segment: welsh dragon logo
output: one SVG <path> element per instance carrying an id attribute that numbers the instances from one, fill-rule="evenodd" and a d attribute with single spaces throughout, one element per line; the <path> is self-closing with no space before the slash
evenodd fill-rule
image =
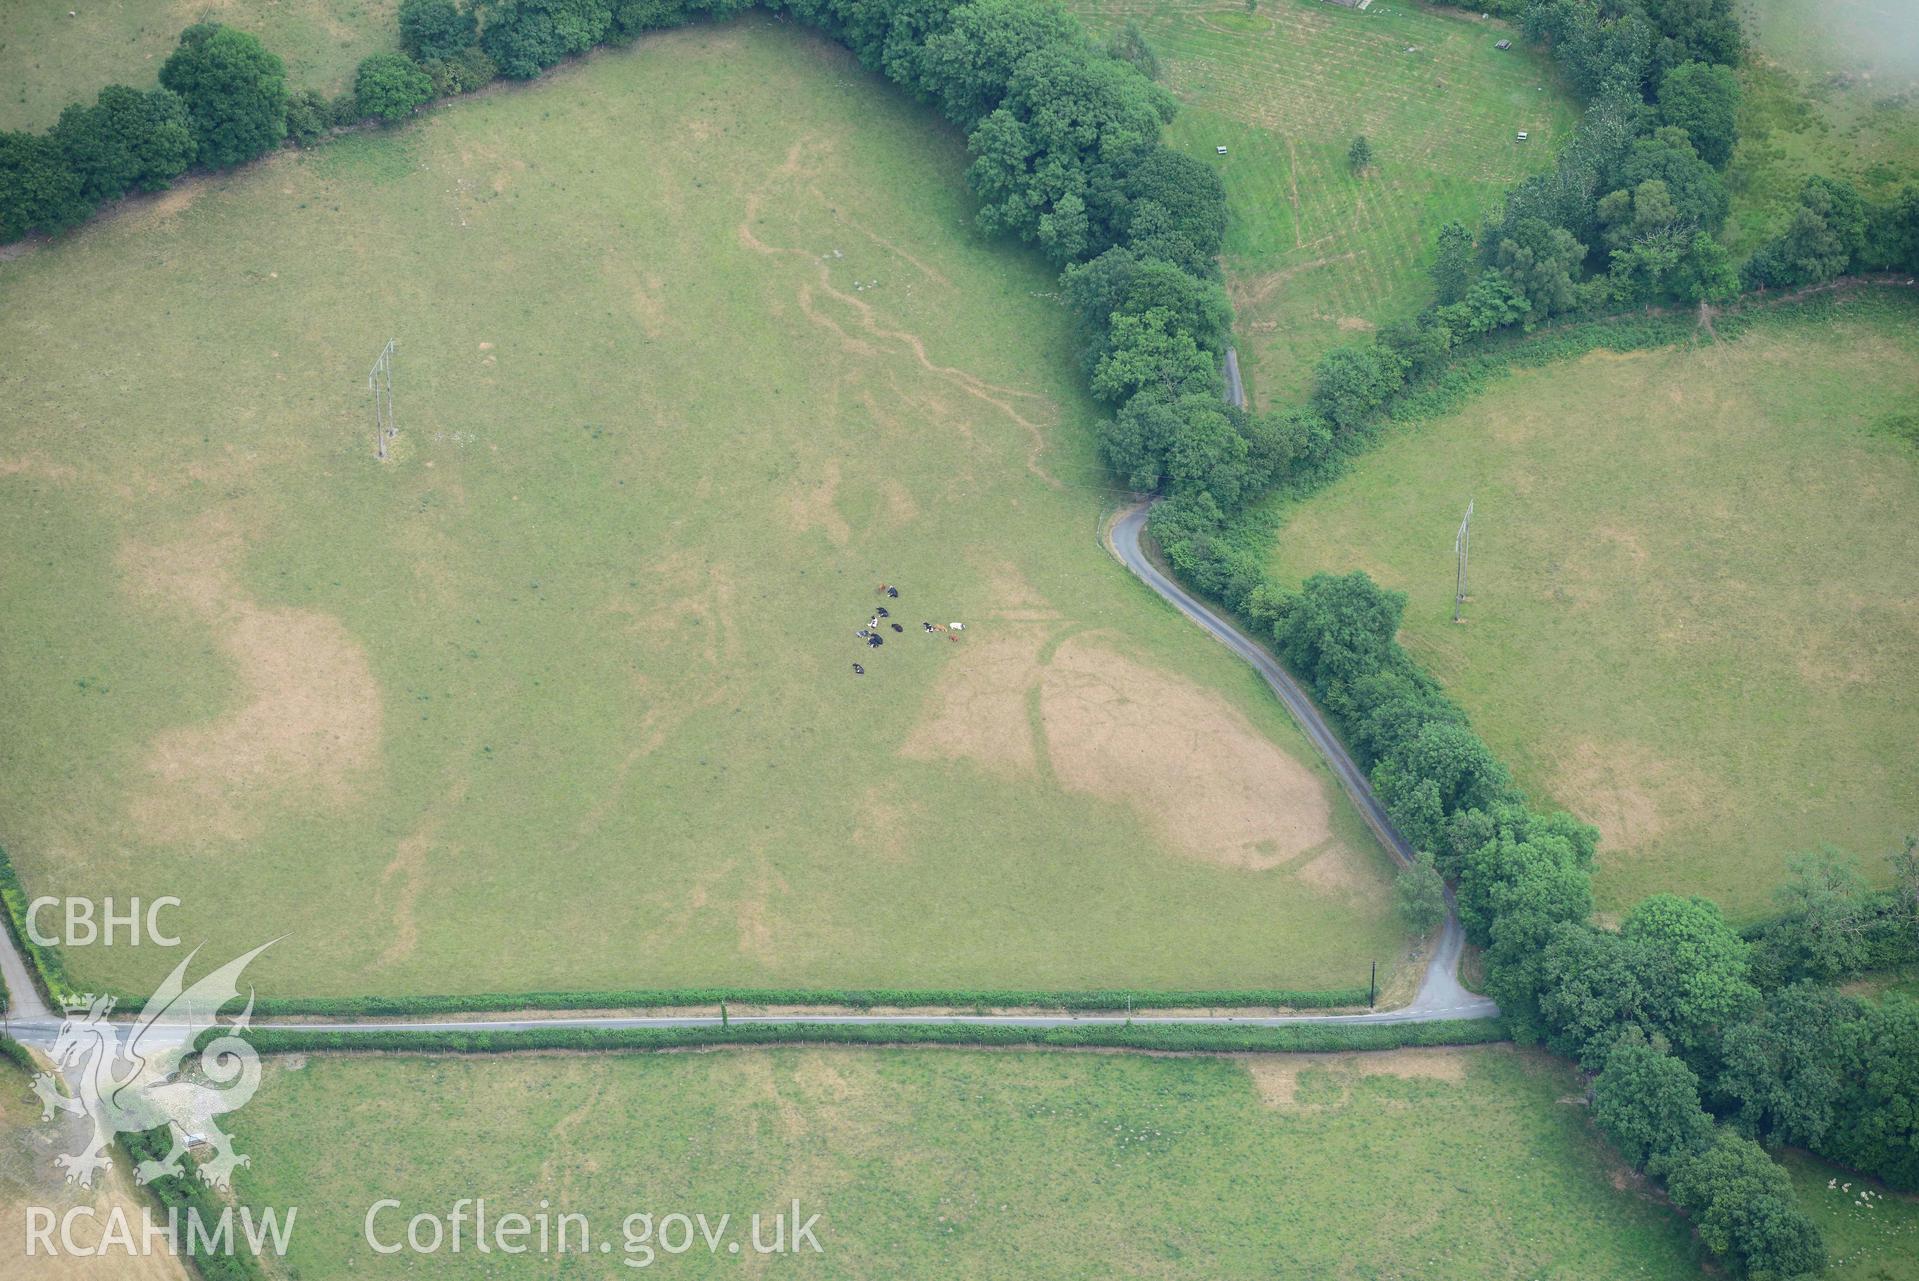
<path id="1" fill-rule="evenodd" d="M 134 1172 L 139 1184 L 182 1172 L 182 1159 L 191 1144 L 206 1141 L 215 1151 L 199 1168 L 202 1180 L 225 1189 L 235 1167 L 251 1164 L 213 1120 L 245 1105 L 257 1089 L 261 1074 L 258 1053 L 239 1033 L 248 1026 L 254 1004 L 250 989 L 245 1008 L 231 1024 L 218 1023 L 218 1010 L 239 997 L 239 975 L 271 942 L 255 949 L 186 987 L 183 977 L 198 948 L 175 968 L 131 1025 L 111 1023 L 112 997 L 89 998 L 68 1012 L 51 1052 L 57 1071 L 37 1074 L 32 1088 L 43 1104 L 43 1122 L 58 1112 L 91 1118 L 93 1136 L 81 1152 L 55 1157 L 69 1181 L 90 1187 L 97 1172 L 112 1167 L 109 1147 L 115 1135 L 168 1128 L 172 1145 L 164 1159 L 141 1161 Z M 196 1079 L 186 1079 L 182 1070 L 202 1033 L 217 1028 L 221 1033 L 197 1051 Z M 61 1092 L 61 1075 L 75 1092 Z"/>

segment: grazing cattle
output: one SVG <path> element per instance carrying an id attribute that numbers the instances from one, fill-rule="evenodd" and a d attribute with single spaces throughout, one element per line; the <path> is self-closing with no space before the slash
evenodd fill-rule
<path id="1" fill-rule="evenodd" d="M 896 599 L 900 596 L 897 588 L 888 585 L 885 589 L 886 595 L 890 598 Z"/>
<path id="2" fill-rule="evenodd" d="M 882 619 L 890 617 L 889 612 L 884 606 L 877 609 L 876 617 Z"/>
<path id="3" fill-rule="evenodd" d="M 856 675 L 865 675 L 865 668 L 859 663 L 853 663 L 852 666 L 853 673 Z"/>
<path id="4" fill-rule="evenodd" d="M 903 633 L 903 628 L 901 624 L 897 623 L 893 623 L 891 626 L 893 631 L 897 633 Z"/>
<path id="5" fill-rule="evenodd" d="M 868 637 L 867 640 L 868 647 L 880 647 L 883 643 L 883 639 L 876 634 Z"/>

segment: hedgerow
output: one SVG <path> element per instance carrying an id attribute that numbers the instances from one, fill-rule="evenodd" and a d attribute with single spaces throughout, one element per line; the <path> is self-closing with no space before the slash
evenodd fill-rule
<path id="1" fill-rule="evenodd" d="M 0 1034 L 0 1057 L 10 1061 L 27 1073 L 32 1074 L 40 1070 L 38 1065 L 24 1046 L 8 1037 Z"/>
<path id="2" fill-rule="evenodd" d="M 40 985 L 49 1005 L 57 1007 L 59 997 L 73 990 L 66 970 L 64 957 L 57 948 L 42 947 L 29 936 L 26 917 L 29 899 L 4 849 L 0 849 L 0 915 L 4 915 L 4 924 L 20 954 L 28 960 L 32 976 Z"/>
<path id="3" fill-rule="evenodd" d="M 158 1202 L 160 1212 L 155 1221 L 164 1223 L 171 1214 L 177 1224 L 177 1244 L 181 1258 L 190 1259 L 194 1273 L 204 1281 L 264 1281 L 266 1273 L 256 1256 L 246 1251 L 243 1242 L 236 1241 L 226 1250 L 201 1249 L 202 1243 L 187 1230 L 190 1217 L 196 1216 L 206 1231 L 213 1232 L 223 1214 L 232 1212 L 233 1207 L 199 1177 L 197 1161 L 189 1154 L 182 1158 L 182 1173 L 162 1176 L 144 1185 L 144 1190 Z M 165 1158 L 172 1145 L 168 1126 L 148 1131 L 121 1134 L 115 1140 L 132 1164 Z"/>
<path id="4" fill-rule="evenodd" d="M 208 1230 L 212 1230 L 229 1204 L 200 1180 L 193 1156 L 183 1156 L 183 1173 L 160 1177 L 144 1187 L 157 1200 L 160 1212 L 155 1222 L 165 1222 L 169 1213 L 178 1211 L 178 1241 L 183 1251 L 197 1244 L 187 1233 L 188 1211 L 196 1214 Z M 265 1275 L 256 1258 L 240 1249 L 229 1254 L 197 1251 L 190 1255 L 195 1273 L 205 1281 L 260 1281 Z M 131 1164 L 164 1158 L 171 1146 L 170 1132 L 164 1127 L 151 1131 L 119 1134 L 115 1141 Z M 0 1034 L 0 1057 L 31 1076 L 43 1070 L 23 1044 Z"/>
<path id="5" fill-rule="evenodd" d="M 1470 1045 L 1502 1041 L 1508 1037 L 1498 1019 L 1393 1023 L 1298 1024 L 1273 1027 L 1240 1027 L 1216 1025 L 1086 1024 L 1050 1028 L 971 1024 L 914 1024 L 734 1023 L 725 1027 L 673 1028 L 544 1028 L 527 1031 L 314 1031 L 254 1027 L 245 1034 L 262 1054 L 349 1051 L 491 1053 L 532 1050 L 637 1051 L 732 1045 L 815 1044 L 884 1045 L 949 1045 L 1012 1048 L 1112 1048 L 1204 1052 L 1286 1051 L 1313 1052 L 1383 1050 L 1415 1046 Z"/>

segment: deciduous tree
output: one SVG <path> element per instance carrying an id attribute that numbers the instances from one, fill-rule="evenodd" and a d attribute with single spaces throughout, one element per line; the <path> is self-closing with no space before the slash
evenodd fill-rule
<path id="1" fill-rule="evenodd" d="M 102 89 L 93 107 L 74 105 L 65 109 L 50 135 L 81 182 L 82 197 L 92 204 L 127 193 L 160 190 L 192 163 L 196 147 L 184 102 L 173 92 L 163 88 L 144 93 L 119 84 Z"/>
<path id="2" fill-rule="evenodd" d="M 1713 1139 L 1713 1121 L 1701 1108 L 1698 1079 L 1691 1069 L 1671 1054 L 1641 1038 L 1621 1040 L 1609 1053 L 1592 1089 L 1592 1119 L 1633 1167 L 1658 1175 L 1704 1150 Z"/>
<path id="3" fill-rule="evenodd" d="M 405 118 L 433 98 L 433 85 L 426 72 L 405 55 L 393 51 L 370 55 L 360 63 L 355 77 L 355 94 L 361 113 L 391 125 Z"/>
<path id="4" fill-rule="evenodd" d="M 1797 984 L 1770 995 L 1763 1010 L 1727 1030 L 1721 1053 L 1722 1063 L 1714 1084 L 1715 1106 L 1745 1135 L 1770 1143 L 1820 1147 L 1829 1134 L 1844 1085 L 1842 1066 L 1849 1026 L 1863 1016 L 1863 1006 L 1823 985 Z"/>
<path id="5" fill-rule="evenodd" d="M 612 25 L 611 0 L 494 0 L 485 9 L 486 16 L 479 43 L 506 77 L 529 79 L 566 58 L 582 54 L 606 37 Z"/>
<path id="6" fill-rule="evenodd" d="M 1565 228 L 1554 226 L 1537 217 L 1519 221 L 1512 234 L 1499 243 L 1493 263 L 1513 287 L 1515 294 L 1527 301 L 1529 318 L 1541 319 L 1574 308 L 1576 274 L 1588 251 Z"/>
<path id="7" fill-rule="evenodd" d="M 1321 573 L 1307 579 L 1298 594 L 1289 599 L 1275 627 L 1275 642 L 1289 667 L 1322 693 L 1336 693 L 1340 688 L 1386 667 L 1397 654 L 1396 637 L 1407 599 L 1404 593 L 1383 590 L 1365 572 L 1356 570 L 1340 576 Z"/>
<path id="8" fill-rule="evenodd" d="M 1443 881 L 1435 866 L 1431 853 L 1421 851 L 1412 864 L 1401 868 L 1396 877 L 1395 890 L 1397 908 L 1402 920 L 1410 932 L 1420 937 L 1428 934 L 1443 922 L 1446 913 Z"/>
<path id="9" fill-rule="evenodd" d="M 278 145 L 286 135 L 286 98 L 284 64 L 253 35 L 215 22 L 188 26 L 159 72 L 160 83 L 184 101 L 195 141 L 197 163 L 210 168 L 223 168 L 247 161 Z"/>
<path id="10" fill-rule="evenodd" d="M 1199 347 L 1190 332 L 1178 326 L 1173 312 L 1166 307 L 1156 307 L 1139 314 L 1116 314 L 1112 324 L 1110 349 L 1095 365 L 1091 381 L 1094 394 L 1117 405 L 1148 389 L 1170 397 L 1211 390 L 1219 378 L 1212 356 Z"/>
<path id="11" fill-rule="evenodd" d="M 1721 1128 L 1708 1148 L 1676 1165 L 1666 1180 L 1672 1200 L 1689 1214 L 1702 1240 L 1743 1273 L 1789 1278 L 1820 1271 L 1826 1266 L 1826 1253 L 1817 1229 L 1798 1207 L 1789 1176 L 1754 1142 Z"/>
<path id="12" fill-rule="evenodd" d="M 93 207 L 83 196 L 81 179 L 67 162 L 59 147 L 47 137 L 17 132 L 0 133 L 0 241 L 15 239 L 33 231 L 54 234 L 85 221 Z"/>
<path id="13" fill-rule="evenodd" d="M 1737 121 L 1740 93 L 1737 77 L 1730 65 L 1692 61 L 1675 66 L 1661 78 L 1658 93 L 1659 123 L 1684 129 L 1699 155 L 1715 168 L 1723 169 L 1730 159 L 1738 138 Z"/>
<path id="14" fill-rule="evenodd" d="M 408 55 L 420 63 L 453 58 L 476 42 L 477 24 L 473 10 L 450 0 L 401 0 L 397 15 L 402 47 Z"/>
<path id="15" fill-rule="evenodd" d="M 1760 996 L 1749 979 L 1749 947 L 1727 923 L 1716 904 L 1704 898 L 1659 894 L 1642 901 L 1622 922 L 1621 936 L 1641 945 L 1642 979 L 1649 1018 L 1687 1060 L 1698 1068 L 1709 1068 L 1721 1032 L 1753 1012 Z"/>

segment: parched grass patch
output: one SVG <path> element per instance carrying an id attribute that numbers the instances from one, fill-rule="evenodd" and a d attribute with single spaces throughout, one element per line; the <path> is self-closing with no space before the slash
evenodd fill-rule
<path id="1" fill-rule="evenodd" d="M 1136 20 L 1163 63 L 1162 79 L 1182 103 L 1168 141 L 1218 167 L 1230 198 L 1225 263 L 1237 314 L 1242 361 L 1262 403 L 1296 399 L 1320 353 L 1379 324 L 1414 313 L 1430 299 L 1429 266 L 1433 236 L 1448 219 L 1476 226 L 1518 179 L 1547 165 L 1577 118 L 1545 59 L 1519 46 L 1501 53 L 1494 44 L 1518 33 L 1502 24 L 1405 0 L 1357 11 L 1309 0 L 1265 0 L 1253 14 L 1229 0 L 1075 0 L 1072 6 L 1101 34 Z M 1358 134 L 1367 135 L 1377 160 L 1371 171 L 1355 177 L 1347 163 L 1348 147 Z"/>
<path id="2" fill-rule="evenodd" d="M 1846 178 L 1872 199 L 1887 200 L 1919 170 L 1919 24 L 1907 5 L 1879 0 L 1837 0 L 1815 4 L 1802 0 L 1751 0 L 1741 7 L 1750 51 L 1741 75 L 1745 98 L 1740 121 L 1741 142 L 1727 177 L 1735 201 L 1727 238 L 1736 252 L 1747 252 L 1778 230 L 1802 181 L 1813 173 Z"/>
<path id="3" fill-rule="evenodd" d="M 1919 497 L 1919 452 L 1875 427 L 1919 396 L 1919 332 L 1911 299 L 1880 295 L 1806 319 L 1758 320 L 1738 341 L 1613 354 L 1518 371 L 1443 420 L 1400 429 L 1326 491 L 1284 511 L 1272 563 L 1283 579 L 1359 568 L 1410 597 L 1401 640 L 1470 712 L 1475 726 L 1540 803 L 1568 807 L 1602 830 L 1596 889 L 1602 910 L 1622 909 L 1655 890 L 1708 894 L 1740 917 L 1767 911 L 1789 855 L 1830 843 L 1865 856 L 1865 871 L 1877 877 L 1919 813 L 1919 776 L 1910 768 L 1919 717 L 1919 535 L 1906 515 Z M 1455 531 L 1469 501 L 1476 504 L 1465 624 L 1452 624 Z"/>
<path id="4" fill-rule="evenodd" d="M 1543 1056 L 1493 1048 L 1248 1059 L 941 1051 L 777 1050 L 588 1059 L 553 1055 L 466 1061 L 398 1056 L 274 1060 L 257 1098 L 235 1118 L 239 1147 L 254 1157 L 236 1185 L 247 1204 L 302 1206 L 293 1269 L 303 1275 L 414 1276 L 405 1255 L 374 1257 L 360 1233 L 368 1206 L 383 1195 L 405 1206 L 380 1227 L 484 1193 L 492 1214 L 550 1203 L 585 1215 L 621 1252 L 618 1223 L 631 1212 L 733 1214 L 735 1229 L 796 1199 L 818 1223 L 822 1255 L 776 1261 L 806 1275 L 1085 1277 L 1445 1276 L 1482 1278 L 1677 1277 L 1696 1275 L 1684 1224 L 1627 1177 L 1609 1175 L 1605 1151 L 1586 1124 L 1575 1077 Z M 736 1275 L 741 1261 L 701 1246 L 660 1264 L 689 1275 Z M 434 1259 L 436 1276 L 490 1275 L 486 1258 L 471 1253 Z"/>
<path id="5" fill-rule="evenodd" d="M 440 108 L 405 129 L 348 137 L 151 201 L 0 268 L 0 510 L 13 554 L 0 569 L 0 840 L 31 893 L 181 897 L 181 936 L 228 957 L 285 933 L 252 974 L 263 998 L 743 987 L 1353 989 L 1406 947 L 1390 906 L 1390 864 L 1258 678 L 1112 562 L 1096 533 L 1112 502 L 1050 272 L 972 229 L 962 142 L 827 42 L 760 18 L 676 33 Z M 75 983 L 148 991 L 177 958 L 126 946 L 70 951 Z M 397 337 L 398 436 L 390 464 L 375 461 L 366 368 Z M 854 635 L 887 606 L 880 650 Z"/>
<path id="6" fill-rule="evenodd" d="M 0 19 L 0 129 L 43 130 L 53 125 L 64 107 L 75 100 L 91 103 L 98 90 L 114 82 L 145 90 L 155 85 L 159 68 L 176 45 L 180 31 L 199 21 L 219 21 L 252 33 L 285 62 L 290 90 L 313 89 L 331 96 L 350 88 L 354 68 L 366 55 L 397 47 L 396 0 L 9 0 Z"/>

